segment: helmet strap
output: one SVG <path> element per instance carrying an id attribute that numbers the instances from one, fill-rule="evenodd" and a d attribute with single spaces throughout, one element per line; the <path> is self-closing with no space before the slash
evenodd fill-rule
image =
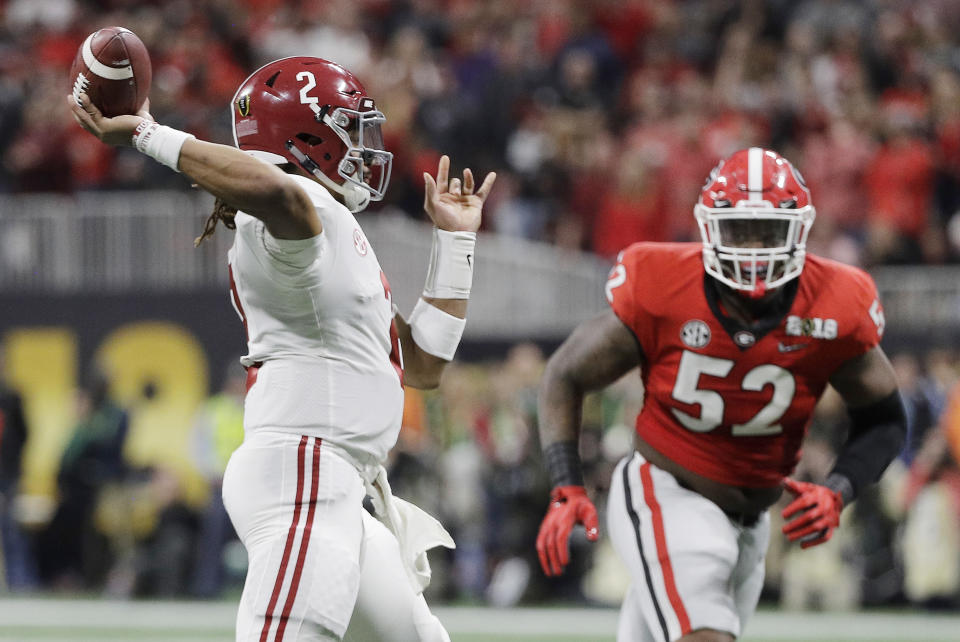
<path id="1" fill-rule="evenodd" d="M 286 147 L 303 169 L 319 180 L 327 189 L 341 196 L 343 203 L 351 213 L 357 213 L 366 208 L 370 200 L 370 193 L 361 187 L 346 183 L 342 185 L 338 184 L 329 178 L 317 165 L 314 161 L 295 146 L 292 140 L 286 141 Z"/>

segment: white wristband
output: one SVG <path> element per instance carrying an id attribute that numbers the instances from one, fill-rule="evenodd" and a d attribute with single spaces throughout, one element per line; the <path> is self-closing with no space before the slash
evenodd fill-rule
<path id="1" fill-rule="evenodd" d="M 421 298 L 417 302 L 408 321 L 414 342 L 424 351 L 447 361 L 452 360 L 459 344 L 465 327 L 466 320 L 451 315 L 428 303 Z"/>
<path id="2" fill-rule="evenodd" d="M 460 299 L 468 299 L 471 291 L 476 233 L 463 231 L 451 232 L 434 228 L 432 251 L 423 296 L 431 298 Z"/>
<path id="3" fill-rule="evenodd" d="M 178 172 L 180 171 L 178 167 L 180 151 L 186 140 L 196 138 L 192 135 L 151 121 L 143 120 L 133 133 L 133 145 L 139 151 Z"/>

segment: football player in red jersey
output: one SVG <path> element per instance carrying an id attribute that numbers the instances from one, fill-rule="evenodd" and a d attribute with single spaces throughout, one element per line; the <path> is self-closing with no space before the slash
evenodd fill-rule
<path id="1" fill-rule="evenodd" d="M 645 390 L 645 402 L 636 422 L 635 451 L 616 467 L 608 501 L 608 525 L 612 542 L 630 573 L 631 584 L 621 610 L 617 640 L 729 642 L 740 635 L 759 598 L 769 535 L 768 509 L 786 489 L 794 498 L 784 511 L 786 537 L 806 548 L 829 540 L 842 512 L 864 487 L 876 481 L 901 448 L 907 427 L 894 372 L 879 344 L 885 323 L 873 281 L 864 271 L 805 253 L 805 242 L 815 215 L 808 190 L 792 164 L 773 151 L 750 147 L 724 159 L 710 175 L 695 209 L 703 244 L 634 244 L 621 253 L 605 287 L 611 310 L 579 326 L 550 359 L 540 388 L 540 437 L 554 490 L 536 544 L 545 574 L 560 575 L 569 560 L 568 537 L 575 524 L 583 524 L 590 540 L 598 539 L 598 515 L 584 488 L 578 453 L 580 413 L 584 393 L 604 387 L 639 365 Z M 852 428 L 830 475 L 819 484 L 790 480 L 815 405 L 828 383 L 839 392 L 848 406 Z"/>

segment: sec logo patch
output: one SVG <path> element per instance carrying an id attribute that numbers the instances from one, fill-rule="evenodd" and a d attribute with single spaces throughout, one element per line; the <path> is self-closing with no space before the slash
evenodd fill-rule
<path id="1" fill-rule="evenodd" d="M 702 320 L 688 320 L 683 326 L 680 333 L 681 339 L 686 346 L 693 348 L 702 348 L 709 344 L 711 337 L 710 327 Z"/>

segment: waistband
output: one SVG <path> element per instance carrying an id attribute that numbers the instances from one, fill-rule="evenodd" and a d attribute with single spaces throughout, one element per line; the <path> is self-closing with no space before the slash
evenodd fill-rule
<path id="1" fill-rule="evenodd" d="M 322 448 L 324 452 L 333 453 L 356 469 L 364 482 L 369 484 L 377 478 L 382 464 L 376 457 L 368 453 L 348 448 L 327 437 L 321 435 L 307 434 L 307 436 L 313 436 L 322 442 Z M 306 434 L 298 431 L 264 427 L 246 429 L 245 435 L 278 435 L 292 441 L 297 440 Z"/>
<path id="2" fill-rule="evenodd" d="M 718 506 L 732 522 L 744 528 L 751 528 L 759 522 L 765 511 L 754 513 L 728 511 Z M 698 492 L 682 480 L 674 476 L 679 486 L 691 492 Z"/>

